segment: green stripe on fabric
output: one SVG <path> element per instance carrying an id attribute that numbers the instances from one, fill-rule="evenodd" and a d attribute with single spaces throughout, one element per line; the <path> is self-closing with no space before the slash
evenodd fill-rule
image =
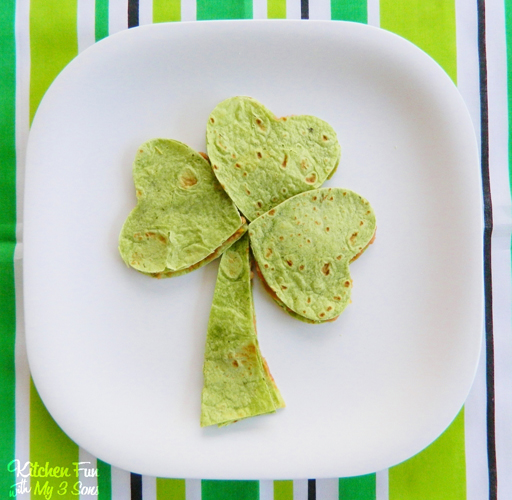
<path id="1" fill-rule="evenodd" d="M 267 19 L 286 19 L 286 0 L 267 0 Z"/>
<path id="2" fill-rule="evenodd" d="M 259 500 L 259 481 L 205 480 L 201 481 L 202 500 Z"/>
<path id="3" fill-rule="evenodd" d="M 456 84 L 457 77 L 456 32 L 455 0 L 380 0 L 380 26 L 407 39 L 415 44 L 427 53 L 441 65 Z"/>
<path id="4" fill-rule="evenodd" d="M 16 235 L 16 148 L 15 125 L 16 75 L 15 18 L 15 0 L 8 0 L 2 4 L 0 11 L 0 186 L 0 294 L 2 298 L 0 309 L 0 482 L 0 498 L 8 498 L 16 479 L 12 462 L 15 457 L 15 344 L 16 323 L 15 304 L 14 254 Z"/>
<path id="5" fill-rule="evenodd" d="M 505 0 L 505 15 L 506 29 L 507 61 L 507 81 L 508 103 L 508 156 L 509 160 L 508 162 L 510 186 L 512 192 L 512 0 Z"/>
<path id="6" fill-rule="evenodd" d="M 367 475 L 344 478 L 339 478 L 339 500 L 376 500 L 376 474 L 369 474 Z"/>
<path id="7" fill-rule="evenodd" d="M 78 53 L 77 30 L 77 0 L 30 0 L 30 46 L 31 60 L 30 83 L 30 123 L 32 121 L 38 106 L 44 94 L 57 75 Z"/>
<path id="8" fill-rule="evenodd" d="M 405 499 L 424 500 L 466 500 L 466 469 L 464 447 L 464 413 L 462 409 L 448 429 L 431 445 L 417 455 L 403 463 L 389 470 L 389 500 L 401 500 Z"/>
<path id="9" fill-rule="evenodd" d="M 108 36 L 109 32 L 109 0 L 95 0 L 95 41 L 98 41 Z"/>
<path id="10" fill-rule="evenodd" d="M 367 4 L 367 0 L 331 0 L 331 20 L 337 20 L 350 21 L 364 23 L 368 23 Z"/>
<path id="11" fill-rule="evenodd" d="M 30 460 L 33 466 L 37 464 L 41 469 L 40 477 L 31 476 L 31 499 L 46 499 L 53 497 L 65 500 L 76 499 L 76 487 L 78 480 L 74 465 L 79 462 L 79 448 L 61 430 L 47 411 L 31 379 L 30 390 Z M 64 477 L 53 477 L 44 471 L 58 467 Z"/>
<path id="12" fill-rule="evenodd" d="M 197 20 L 211 20 L 234 19 L 252 19 L 253 15 L 253 9 L 252 0 L 197 0 L 197 7 L 196 14 Z"/>
<path id="13" fill-rule="evenodd" d="M 174 479 L 156 478 L 156 500 L 186 500 L 186 496 L 185 479 Z"/>
<path id="14" fill-rule="evenodd" d="M 98 480 L 98 496 L 97 500 L 112 500 L 112 490 L 111 469 L 110 465 L 98 459 L 97 458 Z"/>
<path id="15" fill-rule="evenodd" d="M 153 0 L 153 23 L 168 22 L 175 22 L 181 20 L 181 0 Z"/>
<path id="16" fill-rule="evenodd" d="M 274 480 L 273 485 L 274 489 L 273 500 L 293 500 L 293 480 Z"/>

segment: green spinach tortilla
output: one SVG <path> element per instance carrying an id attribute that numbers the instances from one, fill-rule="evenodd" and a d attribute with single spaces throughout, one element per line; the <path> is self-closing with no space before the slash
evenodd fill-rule
<path id="1" fill-rule="evenodd" d="M 201 426 L 219 425 L 223 426 L 244 418 L 275 412 L 277 408 L 284 408 L 284 402 L 261 354 L 256 335 L 249 254 L 249 241 L 246 234 L 222 255 L 208 325 L 203 369 L 204 379 L 201 404 Z"/>
<path id="2" fill-rule="evenodd" d="M 183 143 L 168 139 L 153 139 L 140 146 L 133 165 L 133 176 L 138 204 L 129 215 L 122 228 L 119 240 L 119 251 L 126 264 L 145 274 L 159 278 L 181 275 L 198 268 L 216 258 L 245 232 L 246 226 L 236 207 L 213 174 L 210 164 L 205 158 Z"/>
<path id="3" fill-rule="evenodd" d="M 305 192 L 289 199 L 252 222 L 249 227 L 251 247 L 266 288 L 280 306 L 294 317 L 310 323 L 320 323 L 336 319 L 349 303 L 352 286 L 349 264 L 363 253 L 375 236 L 376 222 L 374 211 L 367 200 L 350 190 L 339 188 L 323 188 L 309 192 Z"/>
<path id="4" fill-rule="evenodd" d="M 305 115 L 276 118 L 273 113 L 256 100 L 249 97 L 238 96 L 227 99 L 217 105 L 208 118 L 207 127 L 207 149 L 215 174 L 226 191 L 246 218 L 251 221 L 285 200 L 299 193 L 320 187 L 334 172 L 340 160 L 341 149 L 334 129 L 326 122 L 316 117 Z"/>

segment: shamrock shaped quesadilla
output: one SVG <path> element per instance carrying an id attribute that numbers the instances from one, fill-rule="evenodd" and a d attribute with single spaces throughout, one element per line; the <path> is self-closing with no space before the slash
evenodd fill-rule
<path id="1" fill-rule="evenodd" d="M 256 335 L 254 310 L 252 292 L 248 237 L 244 236 L 222 255 L 208 324 L 203 371 L 204 377 L 201 410 L 201 426 L 219 425 L 223 426 L 238 420 L 262 414 L 272 413 L 285 406 L 280 393 L 268 369 L 267 363 L 261 355 Z"/>
<path id="2" fill-rule="evenodd" d="M 187 273 L 204 265 L 218 256 L 245 233 L 246 225 L 235 205 L 222 188 L 213 174 L 210 163 L 202 156 L 183 143 L 168 139 L 154 139 L 143 144 L 138 151 L 132 168 L 138 204 L 129 215 L 122 228 L 119 240 L 119 251 L 126 264 L 141 272 L 157 278 L 171 277 Z"/>
<path id="3" fill-rule="evenodd" d="M 296 318 L 309 323 L 320 323 L 336 319 L 349 303 L 352 285 L 349 268 L 349 264 L 363 253 L 375 237 L 376 223 L 374 211 L 367 200 L 350 190 L 338 188 L 322 188 L 310 192 L 306 192 L 289 199 L 252 222 L 249 227 L 251 246 L 258 267 L 258 271 L 272 297 L 282 308 Z"/>
<path id="4" fill-rule="evenodd" d="M 287 199 L 299 193 L 320 187 L 334 172 L 340 160 L 341 149 L 334 129 L 326 122 L 316 117 L 305 115 L 276 118 L 273 113 L 255 99 L 240 96 L 227 99 L 217 105 L 210 115 L 207 124 L 207 149 L 215 174 L 226 191 L 246 218 L 251 221 Z"/>

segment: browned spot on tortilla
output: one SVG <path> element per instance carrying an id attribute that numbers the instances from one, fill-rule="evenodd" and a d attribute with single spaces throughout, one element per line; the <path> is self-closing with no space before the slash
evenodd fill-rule
<path id="1" fill-rule="evenodd" d="M 138 198 L 142 196 L 142 191 L 140 190 L 136 190 L 136 197 Z"/>
<path id="2" fill-rule="evenodd" d="M 341 296 L 334 296 L 333 299 L 339 301 L 341 301 Z"/>
<path id="3" fill-rule="evenodd" d="M 317 199 L 317 196 L 315 196 L 311 199 L 314 201 L 318 200 Z"/>
<path id="4" fill-rule="evenodd" d="M 212 123 L 216 122 L 215 121 L 213 117 L 210 117 L 210 122 Z"/>
<path id="5" fill-rule="evenodd" d="M 360 225 L 361 227 L 364 223 L 364 221 L 360 221 Z"/>
<path id="6" fill-rule="evenodd" d="M 268 269 L 269 265 L 267 264 L 265 264 L 264 267 Z"/>
<path id="7" fill-rule="evenodd" d="M 329 138 L 325 135 L 322 136 L 323 141 L 327 141 L 328 139 Z"/>
<path id="8" fill-rule="evenodd" d="M 246 190 L 247 195 L 250 195 L 251 193 L 246 187 L 245 191 Z"/>
<path id="9" fill-rule="evenodd" d="M 233 360 L 232 362 L 233 366 L 238 367 L 239 365 L 238 361 L 237 360 Z"/>
<path id="10" fill-rule="evenodd" d="M 235 168 L 241 169 L 241 165 L 238 163 L 236 163 L 235 166 Z"/>
<path id="11" fill-rule="evenodd" d="M 307 170 L 308 168 L 307 160 L 305 159 L 304 158 L 301 162 L 301 167 L 303 170 Z"/>
<path id="12" fill-rule="evenodd" d="M 350 280 L 349 282 L 348 280 L 344 282 L 344 286 L 347 287 L 351 286 L 350 285 Z"/>
<path id="13" fill-rule="evenodd" d="M 158 238 L 161 242 L 166 243 L 167 240 L 166 239 L 163 235 L 158 235 Z"/>
<path id="14" fill-rule="evenodd" d="M 350 237 L 349 240 L 352 242 L 350 243 L 354 243 L 356 238 L 358 234 L 358 232 L 354 232 Z"/>
<path id="15" fill-rule="evenodd" d="M 209 158 L 207 154 L 203 152 L 199 152 L 199 156 L 200 155 L 207 161 L 209 161 Z"/>
<path id="16" fill-rule="evenodd" d="M 336 258 L 337 260 L 341 260 L 342 259 L 342 255 L 338 255 Z"/>
<path id="17" fill-rule="evenodd" d="M 258 201 L 256 205 L 260 208 L 262 207 L 262 202 L 260 201 Z"/>
<path id="18" fill-rule="evenodd" d="M 323 267 L 322 268 L 322 273 L 326 276 L 328 276 L 330 273 L 330 263 L 325 263 Z"/>
<path id="19" fill-rule="evenodd" d="M 316 226 L 317 225 L 321 225 L 321 222 L 317 221 L 315 221 Z"/>
<path id="20" fill-rule="evenodd" d="M 323 312 L 319 314 L 319 317 L 323 318 L 325 315 L 325 313 Z"/>
<path id="21" fill-rule="evenodd" d="M 308 296 L 307 301 L 308 304 L 311 303 L 311 297 L 309 297 Z"/>
<path id="22" fill-rule="evenodd" d="M 376 229 L 371 239 L 367 245 L 359 251 L 359 253 L 354 256 L 351 260 L 350 262 L 352 262 L 359 258 L 369 246 L 371 243 L 372 245 L 375 240 L 376 236 Z"/>
<path id="23" fill-rule="evenodd" d="M 304 265 L 300 265 L 299 268 L 299 270 L 302 270 L 300 271 L 304 270 L 305 265 L 304 267 Z"/>
<path id="24" fill-rule="evenodd" d="M 281 241 L 284 240 L 284 236 L 280 236 L 279 238 Z"/>
<path id="25" fill-rule="evenodd" d="M 270 216 L 273 216 L 275 214 L 275 210 L 273 209 L 268 212 Z"/>
<path id="26" fill-rule="evenodd" d="M 311 243 L 311 240 L 309 239 L 307 239 L 307 243 Z"/>
<path id="27" fill-rule="evenodd" d="M 317 176 L 315 172 L 309 175 L 309 176 L 305 178 L 306 183 L 310 184 L 314 184 L 316 182 L 317 178 Z"/>
<path id="28" fill-rule="evenodd" d="M 330 201 L 334 201 L 332 200 L 334 199 L 332 195 L 329 199 Z"/>
<path id="29" fill-rule="evenodd" d="M 243 176 L 246 177 L 247 177 L 248 173 L 247 175 L 247 172 L 243 172 Z"/>
<path id="30" fill-rule="evenodd" d="M 266 258 L 269 258 L 272 254 L 272 249 L 270 248 L 268 248 L 266 254 L 265 253 Z"/>
<path id="31" fill-rule="evenodd" d="M 315 205 L 313 208 L 314 211 L 317 211 L 317 207 Z"/>
<path id="32" fill-rule="evenodd" d="M 265 126 L 264 126 L 262 121 L 260 120 L 262 119 L 257 118 L 256 121 L 256 123 L 261 130 L 263 131 L 265 130 Z"/>
<path id="33" fill-rule="evenodd" d="M 286 153 L 285 155 L 281 165 L 284 168 L 286 168 L 288 159 L 288 155 Z"/>
<path id="34" fill-rule="evenodd" d="M 330 228 L 328 227 L 326 227 L 326 232 L 329 232 L 330 230 Z"/>
<path id="35" fill-rule="evenodd" d="M 218 170 L 218 166 L 217 165 L 213 165 L 213 169 L 216 170 Z"/>
<path id="36" fill-rule="evenodd" d="M 346 196 L 347 193 L 345 192 L 343 192 L 343 196 Z"/>
<path id="37" fill-rule="evenodd" d="M 281 285 L 281 287 L 283 290 L 287 290 L 288 287 L 284 285 Z"/>
<path id="38" fill-rule="evenodd" d="M 290 260 L 286 260 L 286 262 L 291 268 L 293 264 L 294 263 Z"/>
<path id="39" fill-rule="evenodd" d="M 257 152 L 257 156 L 260 160 L 262 157 L 262 156 L 261 152 Z"/>
<path id="40" fill-rule="evenodd" d="M 328 308 L 326 309 L 328 312 L 332 310 L 333 309 L 332 306 L 328 306 L 330 307 L 326 307 Z"/>

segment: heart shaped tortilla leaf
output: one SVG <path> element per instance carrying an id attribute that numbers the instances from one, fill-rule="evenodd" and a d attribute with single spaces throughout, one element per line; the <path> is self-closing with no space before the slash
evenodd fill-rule
<path id="1" fill-rule="evenodd" d="M 154 139 L 143 144 L 138 150 L 133 167 L 133 176 L 138 200 L 137 205 L 129 215 L 122 228 L 119 240 L 119 251 L 126 264 L 143 273 L 156 277 L 168 277 L 187 273 L 205 264 L 218 256 L 244 233 L 246 227 L 234 204 L 221 187 L 214 175 L 210 163 L 198 153 L 183 143 L 168 139 Z"/>
<path id="2" fill-rule="evenodd" d="M 300 194 L 288 200 L 252 222 L 249 227 L 251 247 L 267 289 L 278 303 L 294 317 L 310 323 L 319 323 L 336 319 L 349 303 L 352 285 L 348 264 L 359 256 L 373 240 L 376 228 L 375 214 L 368 201 L 350 190 L 338 188 L 322 188 L 314 191 Z"/>
<path id="3" fill-rule="evenodd" d="M 339 162 L 341 151 L 335 131 L 328 123 L 316 117 L 304 115 L 277 119 L 273 113 L 255 99 L 237 96 L 223 101 L 212 111 L 207 123 L 207 149 L 215 174 L 224 188 L 244 215 L 249 220 L 253 220 L 285 200 L 299 193 L 317 188 L 334 172 Z"/>

